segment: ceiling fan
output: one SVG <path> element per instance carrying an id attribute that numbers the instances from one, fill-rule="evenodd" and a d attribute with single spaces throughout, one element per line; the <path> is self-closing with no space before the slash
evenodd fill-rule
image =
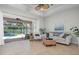
<path id="1" fill-rule="evenodd" d="M 47 9 L 51 6 L 49 5 L 54 5 L 52 4 L 48 5 L 50 4 L 39 4 L 34 8 L 37 10 L 43 9 Z"/>

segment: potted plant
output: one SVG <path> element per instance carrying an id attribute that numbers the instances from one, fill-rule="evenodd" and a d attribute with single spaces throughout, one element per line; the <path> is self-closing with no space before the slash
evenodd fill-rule
<path id="1" fill-rule="evenodd" d="M 73 34 L 75 34 L 78 38 L 79 36 L 79 31 L 78 27 L 77 28 L 76 26 L 69 29 L 72 30 Z"/>

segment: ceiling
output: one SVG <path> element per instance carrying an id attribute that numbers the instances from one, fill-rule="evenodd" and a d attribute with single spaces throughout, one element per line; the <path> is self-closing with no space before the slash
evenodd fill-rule
<path id="1" fill-rule="evenodd" d="M 79 5 L 75 5 L 63 4 L 52 4 L 54 5 L 49 4 L 50 7 L 48 9 L 42 10 L 35 10 L 35 7 L 38 5 L 36 4 L 0 4 L 0 8 L 2 11 L 6 11 L 6 9 L 9 13 L 12 9 L 14 12 L 17 11 L 18 12 L 19 11 L 23 13 L 25 14 L 23 15 L 28 14 L 27 16 L 30 15 L 34 17 L 34 16 L 39 17 L 45 17 L 51 15 L 53 13 L 58 11 L 62 9 L 63 10 L 67 8 L 69 8 L 73 6 L 79 6 Z M 14 11 L 14 10 L 15 10 L 16 11 Z M 20 13 L 19 12 L 19 14 L 20 14 Z"/>
<path id="2" fill-rule="evenodd" d="M 54 9 L 62 6 L 64 5 L 58 4 L 52 4 L 54 5 L 49 4 L 49 8 L 47 9 L 41 10 L 37 10 L 34 8 L 38 5 L 36 4 L 25 4 L 25 6 L 28 10 L 29 8 L 29 12 L 40 16 L 46 16 L 48 12 L 52 9 Z"/>

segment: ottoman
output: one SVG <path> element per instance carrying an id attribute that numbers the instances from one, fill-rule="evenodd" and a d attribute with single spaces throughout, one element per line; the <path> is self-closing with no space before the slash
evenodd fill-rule
<path id="1" fill-rule="evenodd" d="M 49 40 L 43 39 L 43 44 L 46 46 L 56 46 L 56 41 L 54 40 Z"/>

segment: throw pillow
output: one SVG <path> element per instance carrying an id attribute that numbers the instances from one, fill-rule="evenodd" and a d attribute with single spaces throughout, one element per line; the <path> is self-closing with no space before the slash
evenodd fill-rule
<path id="1" fill-rule="evenodd" d="M 68 35 L 69 37 L 69 34 L 65 34 L 61 37 L 65 39 Z"/>

